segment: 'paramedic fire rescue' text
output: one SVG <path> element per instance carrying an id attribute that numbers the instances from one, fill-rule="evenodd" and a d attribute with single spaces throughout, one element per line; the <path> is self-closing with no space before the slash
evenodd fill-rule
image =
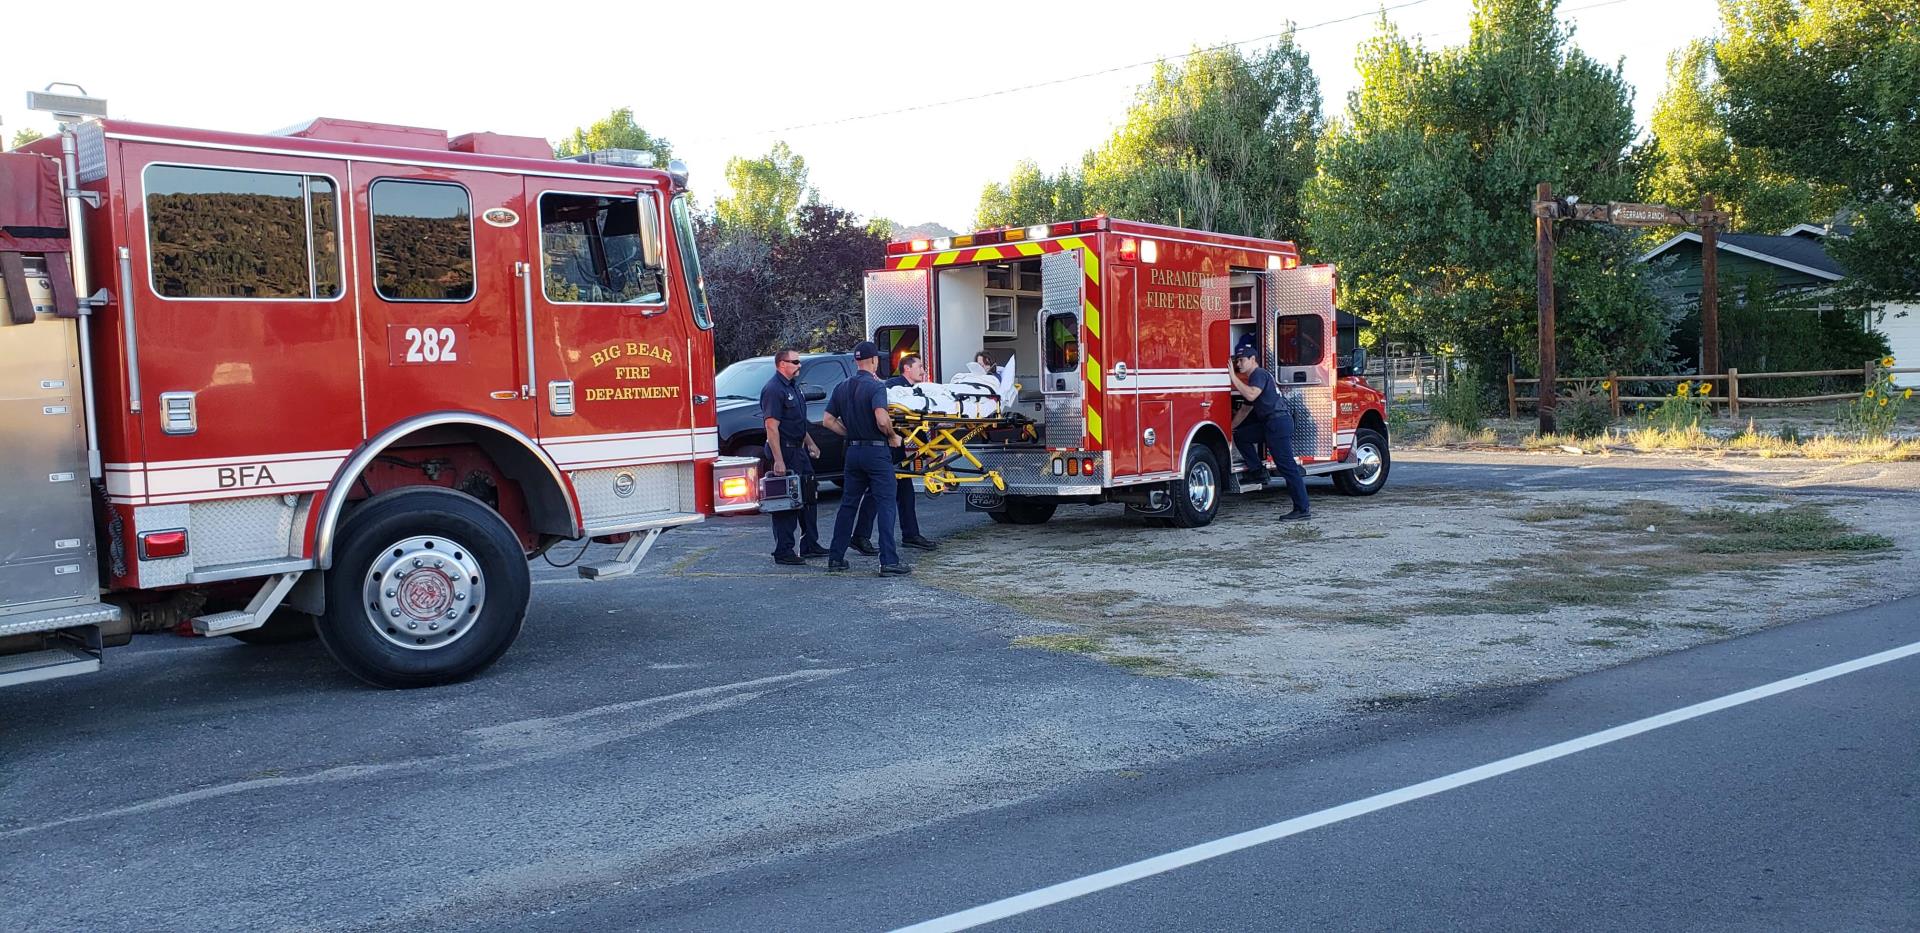
<path id="1" fill-rule="evenodd" d="M 1227 309 L 1226 283 L 1222 277 L 1204 275 L 1200 272 L 1158 269 L 1150 270 L 1149 285 L 1194 290 L 1182 291 L 1149 289 L 1141 296 L 1142 308 L 1157 309 L 1217 311 Z"/>

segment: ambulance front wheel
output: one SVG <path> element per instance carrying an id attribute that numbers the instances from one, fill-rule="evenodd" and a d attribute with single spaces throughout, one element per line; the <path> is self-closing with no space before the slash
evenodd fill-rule
<path id="1" fill-rule="evenodd" d="M 444 684 L 469 678 L 497 660 L 519 635 L 531 592 L 528 564 L 517 536 L 498 514 L 470 495 L 438 487 L 412 487 L 380 493 L 352 512 L 345 520 L 326 581 L 327 610 L 315 626 L 325 648 L 350 673 L 378 687 L 409 688 Z"/>
<path id="2" fill-rule="evenodd" d="M 1193 444 L 1190 449 L 1183 477 L 1171 491 L 1172 505 L 1169 520 L 1175 527 L 1190 528 L 1201 527 L 1211 523 L 1218 512 L 1221 488 L 1221 473 L 1217 459 L 1212 449 L 1202 444 Z"/>
<path id="3" fill-rule="evenodd" d="M 1370 496 L 1381 490 L 1385 484 L 1392 464 L 1387 438 L 1375 430 L 1362 428 L 1356 432 L 1351 458 L 1357 464 L 1354 468 L 1334 473 L 1332 477 L 1337 488 L 1344 494 L 1352 496 Z"/>

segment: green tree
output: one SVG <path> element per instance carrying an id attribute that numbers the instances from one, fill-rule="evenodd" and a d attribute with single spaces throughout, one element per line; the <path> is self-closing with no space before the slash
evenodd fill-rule
<path id="1" fill-rule="evenodd" d="M 1303 231 L 1300 191 L 1314 171 L 1316 141 L 1322 130 L 1321 94 L 1306 54 L 1288 33 L 1274 44 L 1245 54 L 1232 47 L 1195 52 L 1179 65 L 1159 63 L 1113 139 L 1088 157 L 1084 172 L 1086 205 L 1118 216 L 1254 236 L 1299 238 Z"/>
<path id="2" fill-rule="evenodd" d="M 1833 253 L 1849 268 L 1851 284 L 1864 296 L 1892 299 L 1920 297 L 1920 103 L 1920 9 L 1908 0 L 1721 0 L 1723 36 L 1715 41 L 1713 58 L 1721 83 L 1727 134 L 1734 145 L 1754 149 L 1791 176 L 1843 192 L 1856 229 L 1852 236 L 1832 241 Z"/>
<path id="3" fill-rule="evenodd" d="M 1668 85 L 1653 110 L 1643 186 L 1647 200 L 1682 207 L 1696 206 L 1703 195 L 1714 194 L 1718 207 L 1729 212 L 1733 231 L 1773 231 L 1832 216 L 1844 193 L 1834 186 L 1818 184 L 1782 171 L 1768 151 L 1736 144 L 1728 135 L 1725 117 L 1725 92 L 1713 63 L 1713 44 L 1702 39 L 1673 54 L 1668 61 Z"/>
<path id="4" fill-rule="evenodd" d="M 975 218 L 975 228 L 1026 225 L 1086 216 L 1083 178 L 1072 169 L 1064 168 L 1056 175 L 1045 175 L 1031 159 L 1017 163 L 1007 183 L 989 183 L 982 192 Z"/>
<path id="5" fill-rule="evenodd" d="M 1339 264 L 1346 306 L 1392 337 L 1463 356 L 1484 379 L 1516 359 L 1530 368 L 1537 350 L 1534 226 L 1529 207 L 1538 181 L 1592 201 L 1627 200 L 1637 187 L 1627 149 L 1634 136 L 1630 89 L 1616 67 L 1603 66 L 1572 46 L 1572 32 L 1557 21 L 1558 0 L 1477 0 L 1466 45 L 1430 51 L 1386 22 L 1359 50 L 1361 84 L 1320 147 L 1320 167 L 1306 194 L 1308 236 L 1318 254 Z M 1618 229 L 1563 225 L 1555 271 L 1563 373 L 1639 369 L 1664 359 L 1671 315 L 1655 297 L 1645 270 L 1635 260 L 1636 240 Z"/>
<path id="6" fill-rule="evenodd" d="M 17 149 L 27 144 L 44 138 L 44 134 L 39 131 L 29 127 L 18 130 L 12 135 L 10 149 Z"/>
<path id="7" fill-rule="evenodd" d="M 664 166 L 672 157 L 672 147 L 667 139 L 653 135 L 635 123 L 632 109 L 624 107 L 615 110 L 607 117 L 583 128 L 577 128 L 555 146 L 556 155 L 564 157 L 608 149 L 628 149 L 646 151 L 653 154 L 656 165 Z"/>
<path id="8" fill-rule="evenodd" d="M 817 195 L 808 187 L 806 161 L 783 142 L 775 142 L 766 155 L 751 159 L 737 157 L 730 159 L 725 168 L 725 176 L 731 191 L 729 196 L 715 201 L 715 216 L 722 225 L 743 228 L 769 238 L 792 231 L 795 211 L 805 202 L 816 199 Z"/>

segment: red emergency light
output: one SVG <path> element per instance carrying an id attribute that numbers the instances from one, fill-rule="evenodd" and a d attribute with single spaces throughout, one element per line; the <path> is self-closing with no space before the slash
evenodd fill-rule
<path id="1" fill-rule="evenodd" d="M 172 529 L 141 533 L 138 537 L 138 546 L 139 558 L 144 561 L 185 556 L 188 551 L 188 537 L 186 529 Z"/>

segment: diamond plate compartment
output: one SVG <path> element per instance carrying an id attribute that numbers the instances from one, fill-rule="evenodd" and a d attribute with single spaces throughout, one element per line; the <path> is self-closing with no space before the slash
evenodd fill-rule
<path id="1" fill-rule="evenodd" d="M 668 514 L 694 511 L 693 500 L 694 464 L 683 462 L 591 469 L 572 472 L 571 477 L 579 502 L 584 523 L 589 532 L 633 523 Z"/>

